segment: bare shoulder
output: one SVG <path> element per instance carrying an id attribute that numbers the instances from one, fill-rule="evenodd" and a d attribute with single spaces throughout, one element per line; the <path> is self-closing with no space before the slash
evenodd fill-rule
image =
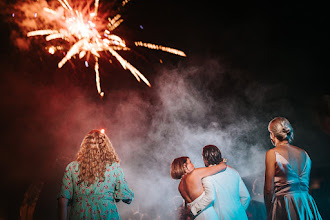
<path id="1" fill-rule="evenodd" d="M 186 200 L 186 194 L 184 184 L 184 180 L 181 180 L 178 186 L 178 190 L 180 194 L 182 197 L 183 198 Z"/>
<path id="2" fill-rule="evenodd" d="M 275 154 L 275 150 L 273 149 L 271 149 L 266 152 L 265 163 L 270 165 L 271 164 L 275 164 L 276 158 Z"/>
<path id="3" fill-rule="evenodd" d="M 275 150 L 273 149 L 271 149 L 267 151 L 266 154 L 266 158 L 270 158 L 274 157 L 275 159 Z"/>
<path id="4" fill-rule="evenodd" d="M 192 179 L 195 179 L 197 175 L 198 172 L 196 172 L 196 169 L 191 172 L 183 176 L 181 183 L 182 181 L 189 182 L 194 180 Z"/>
<path id="5" fill-rule="evenodd" d="M 183 184 L 184 180 L 182 178 L 178 186 L 178 188 L 179 192 L 182 193 L 183 188 Z"/>

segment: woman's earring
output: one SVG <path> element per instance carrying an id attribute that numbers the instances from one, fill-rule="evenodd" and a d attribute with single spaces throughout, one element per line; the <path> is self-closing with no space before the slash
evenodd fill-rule
<path id="1" fill-rule="evenodd" d="M 276 146 L 275 142 L 272 138 L 271 141 L 271 142 L 273 146 Z"/>

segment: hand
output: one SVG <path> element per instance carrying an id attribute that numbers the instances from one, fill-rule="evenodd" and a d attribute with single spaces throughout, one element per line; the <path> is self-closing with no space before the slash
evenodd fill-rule
<path id="1" fill-rule="evenodd" d="M 191 207 L 190 206 L 186 206 L 186 212 L 187 214 L 191 213 Z"/>
<path id="2" fill-rule="evenodd" d="M 129 204 L 133 201 L 130 199 L 123 199 L 122 201 L 127 204 Z"/>
<path id="3" fill-rule="evenodd" d="M 194 218 L 193 214 L 192 216 L 189 215 L 188 214 L 186 219 L 189 220 L 193 220 Z"/>
<path id="4" fill-rule="evenodd" d="M 194 219 L 194 215 L 192 214 L 191 209 L 188 205 L 186 208 L 186 212 L 185 216 L 186 214 L 186 219 L 189 220 L 193 220 Z"/>

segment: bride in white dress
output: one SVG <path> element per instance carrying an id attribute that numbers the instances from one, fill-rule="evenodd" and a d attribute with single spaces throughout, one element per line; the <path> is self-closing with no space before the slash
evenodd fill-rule
<path id="1" fill-rule="evenodd" d="M 188 206 L 193 206 L 193 204 L 199 201 L 205 194 L 204 189 L 202 183 L 202 179 L 207 176 L 215 174 L 226 169 L 227 165 L 223 162 L 217 165 L 209 167 L 197 168 L 195 169 L 194 165 L 190 161 L 189 157 L 180 157 L 175 159 L 174 159 L 171 165 L 171 177 L 174 179 L 181 179 L 178 188 L 181 195 L 185 201 Z M 214 206 L 210 206 L 207 208 L 194 219 L 201 220 L 205 219 L 210 220 L 217 220 L 219 219 L 213 207 Z"/>

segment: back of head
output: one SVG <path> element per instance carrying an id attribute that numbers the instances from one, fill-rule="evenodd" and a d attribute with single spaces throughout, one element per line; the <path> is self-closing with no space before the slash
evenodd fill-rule
<path id="1" fill-rule="evenodd" d="M 186 160 L 190 157 L 183 156 L 185 157 L 181 157 L 174 159 L 171 165 L 171 169 L 170 174 L 171 172 L 171 177 L 174 179 L 181 179 L 182 177 L 185 173 L 185 163 L 188 161 Z"/>
<path id="2" fill-rule="evenodd" d="M 286 140 L 290 143 L 292 143 L 294 136 L 293 129 L 290 123 L 286 118 L 282 117 L 277 117 L 270 121 L 270 122 L 268 127 L 269 131 L 273 133 L 278 140 L 282 141 Z"/>
<path id="3" fill-rule="evenodd" d="M 219 149 L 214 145 L 208 145 L 203 148 L 203 157 L 206 161 L 207 159 L 208 165 L 220 164 L 219 163 L 223 161 L 222 155 Z"/>
<path id="4" fill-rule="evenodd" d="M 80 173 L 79 174 L 79 182 L 86 181 L 88 185 L 93 184 L 97 178 L 101 181 L 104 181 L 105 175 L 106 165 L 108 164 L 110 165 L 115 162 L 119 163 L 119 159 L 109 139 L 105 134 L 98 130 L 92 130 L 85 136 L 80 147 L 77 157 L 76 161 L 78 161 Z"/>

